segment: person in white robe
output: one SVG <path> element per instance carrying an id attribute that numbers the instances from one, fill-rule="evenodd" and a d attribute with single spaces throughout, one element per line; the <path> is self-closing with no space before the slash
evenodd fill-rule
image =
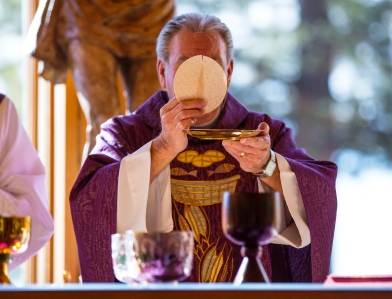
<path id="1" fill-rule="evenodd" d="M 49 241 L 53 234 L 54 230 L 54 224 L 53 219 L 49 210 L 46 183 L 46 172 L 37 152 L 21 122 L 16 109 L 12 101 L 7 97 L 0 93 L 0 215 L 5 216 L 31 216 L 31 232 L 28 247 L 24 252 L 12 256 L 8 269 L 12 270 L 32 257 Z"/>

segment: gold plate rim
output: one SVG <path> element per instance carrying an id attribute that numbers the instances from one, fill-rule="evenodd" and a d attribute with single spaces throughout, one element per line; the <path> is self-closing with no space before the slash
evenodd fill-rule
<path id="1" fill-rule="evenodd" d="M 254 137 L 259 135 L 263 130 L 248 130 L 228 129 L 188 129 L 184 131 L 189 135 L 203 140 L 238 140 L 242 137 Z"/>

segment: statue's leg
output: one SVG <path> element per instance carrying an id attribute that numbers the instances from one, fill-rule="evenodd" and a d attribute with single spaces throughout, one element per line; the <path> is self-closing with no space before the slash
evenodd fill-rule
<path id="1" fill-rule="evenodd" d="M 122 59 L 120 63 L 120 67 L 124 88 L 126 90 L 127 110 L 129 111 L 133 111 L 149 98 L 152 94 L 161 89 L 161 87 L 158 78 L 156 67 L 156 58 L 148 58 L 144 59 Z"/>
<path id="2" fill-rule="evenodd" d="M 76 40 L 70 42 L 68 49 L 73 77 L 76 88 L 79 102 L 84 112 L 87 121 L 86 136 L 86 141 L 83 156 L 83 161 L 91 151 L 95 144 L 95 136 L 99 133 L 101 124 L 111 117 L 125 113 L 121 110 L 121 104 L 116 82 L 116 78 L 117 64 L 116 59 L 111 52 L 96 45 Z"/>

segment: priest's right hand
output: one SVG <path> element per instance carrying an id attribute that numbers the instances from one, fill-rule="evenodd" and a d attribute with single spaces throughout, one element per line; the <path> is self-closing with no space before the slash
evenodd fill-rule
<path id="1" fill-rule="evenodd" d="M 159 136 L 152 141 L 151 150 L 150 182 L 152 182 L 163 169 L 181 152 L 187 147 L 188 141 L 187 135 L 184 130 L 188 128 L 195 123 L 197 118 L 203 115 L 203 109 L 206 105 L 205 101 L 198 99 L 181 102 L 174 98 L 161 108 L 160 113 L 162 130 Z"/>
<path id="2" fill-rule="evenodd" d="M 160 112 L 162 131 L 159 138 L 163 147 L 170 153 L 176 155 L 185 149 L 188 143 L 187 134 L 183 131 L 187 129 L 195 123 L 197 118 L 203 116 L 203 109 L 206 105 L 205 101 L 201 99 L 194 99 L 187 101 L 180 102 L 174 97 L 165 105 L 161 108 Z"/>

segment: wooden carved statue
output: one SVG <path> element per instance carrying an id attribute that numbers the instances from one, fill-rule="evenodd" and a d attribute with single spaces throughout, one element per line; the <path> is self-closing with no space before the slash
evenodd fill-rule
<path id="1" fill-rule="evenodd" d="M 116 84 L 117 72 L 121 73 L 127 112 L 133 111 L 151 95 L 160 88 L 156 68 L 155 42 L 158 35 L 163 26 L 174 16 L 176 0 L 46 0 L 41 2 L 28 32 L 27 43 L 29 54 L 40 61 L 40 75 L 55 84 L 65 82 L 67 70 L 71 70 L 77 93 L 78 99 L 86 117 L 87 127 L 86 142 L 83 155 L 83 160 L 95 145 L 95 138 L 100 129 L 100 125 L 110 117 L 121 114 L 121 98 Z"/>

